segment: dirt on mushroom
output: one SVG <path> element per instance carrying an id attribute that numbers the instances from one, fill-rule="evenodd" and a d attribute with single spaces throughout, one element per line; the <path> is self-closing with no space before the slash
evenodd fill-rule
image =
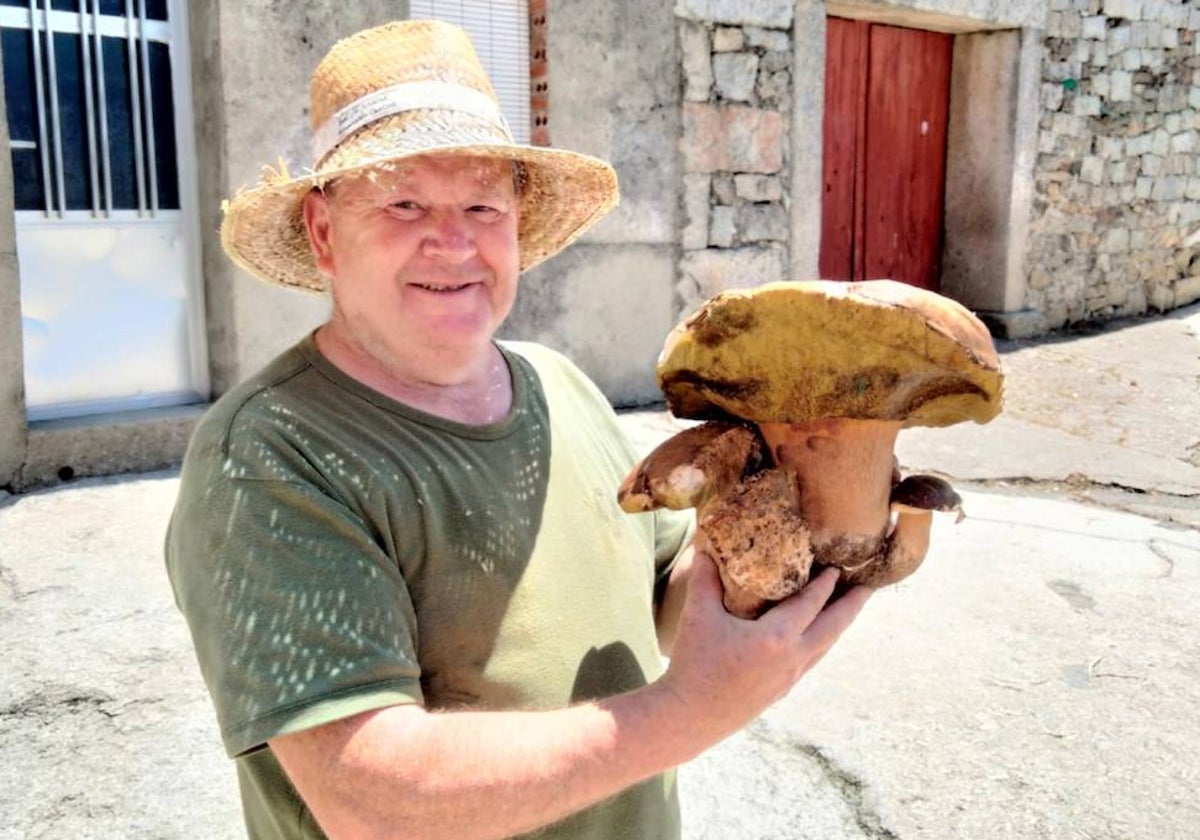
<path id="1" fill-rule="evenodd" d="M 711 421 L 664 443 L 632 471 L 617 495 L 624 510 L 633 512 L 661 507 L 698 508 L 698 547 L 714 557 L 725 585 L 726 607 L 737 616 L 753 617 L 805 584 L 814 567 L 839 566 L 843 581 L 883 587 L 913 573 L 926 554 L 932 511 L 961 509 L 949 484 L 929 475 L 893 485 L 893 449 L 897 434 L 908 425 L 943 426 L 968 420 L 985 423 L 1001 410 L 1003 375 L 988 329 L 965 307 L 936 293 L 887 280 L 852 283 L 813 281 L 776 283 L 718 294 L 669 333 L 656 370 L 670 410 L 679 417 Z"/>

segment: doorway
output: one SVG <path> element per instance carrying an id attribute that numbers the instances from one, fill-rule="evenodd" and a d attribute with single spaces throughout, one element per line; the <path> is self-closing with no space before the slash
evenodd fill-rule
<path id="1" fill-rule="evenodd" d="M 940 287 L 947 140 L 953 35 L 833 17 L 827 19 L 823 151 L 823 190 L 819 270 L 821 278 L 838 280 L 893 279 L 935 291 Z"/>

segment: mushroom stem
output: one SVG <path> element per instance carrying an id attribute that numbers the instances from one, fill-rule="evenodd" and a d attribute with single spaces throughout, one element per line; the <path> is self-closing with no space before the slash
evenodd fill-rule
<path id="1" fill-rule="evenodd" d="M 815 562 L 827 565 L 854 566 L 880 552 L 889 526 L 889 496 L 892 484 L 893 448 L 902 423 L 897 421 L 830 418 L 807 423 L 760 423 L 759 428 L 777 466 L 790 468 L 798 477 L 801 511 L 810 530 Z"/>
<path id="2" fill-rule="evenodd" d="M 874 588 L 878 588 L 898 582 L 913 573 L 921 564 L 929 548 L 931 527 L 933 518 L 932 511 L 904 506 L 894 506 L 897 512 L 897 520 L 894 528 L 888 539 L 886 554 L 882 562 L 868 563 L 860 568 L 844 572 L 842 579 L 846 584 L 861 584 Z"/>

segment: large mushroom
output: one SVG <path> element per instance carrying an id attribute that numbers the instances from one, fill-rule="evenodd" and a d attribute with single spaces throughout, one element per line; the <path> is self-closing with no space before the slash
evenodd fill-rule
<path id="1" fill-rule="evenodd" d="M 912 574 L 926 554 L 933 510 L 961 511 L 959 498 L 944 479 L 913 475 L 898 483 L 893 450 L 900 429 L 910 426 L 944 426 L 968 420 L 985 423 L 1000 412 L 1003 375 L 987 328 L 962 305 L 935 293 L 888 280 L 852 283 L 817 281 L 775 283 L 716 295 L 670 333 L 658 361 L 657 378 L 673 415 L 706 421 L 664 442 L 629 473 L 618 494 L 621 507 L 630 513 L 658 508 L 698 508 L 697 546 L 715 559 L 725 588 L 725 606 L 736 615 L 752 618 L 805 584 L 815 566 L 838 566 L 844 582 L 880 587 Z"/>

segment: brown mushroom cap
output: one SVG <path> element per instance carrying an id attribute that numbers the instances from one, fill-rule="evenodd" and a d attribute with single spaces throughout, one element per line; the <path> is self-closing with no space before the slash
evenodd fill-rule
<path id="1" fill-rule="evenodd" d="M 853 283 L 829 281 L 782 282 L 719 294 L 674 329 L 666 341 L 657 366 L 658 382 L 674 415 L 698 419 L 736 418 L 758 422 L 803 423 L 829 417 L 902 421 L 904 426 L 944 426 L 967 420 L 985 423 L 1000 412 L 1003 377 L 991 337 L 983 323 L 959 303 L 929 291 L 885 279 Z"/>

